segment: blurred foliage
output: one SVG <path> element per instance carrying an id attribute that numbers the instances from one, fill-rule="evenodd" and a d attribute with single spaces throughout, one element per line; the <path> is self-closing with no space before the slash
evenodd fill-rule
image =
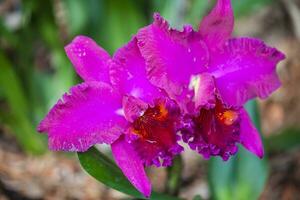
<path id="1" fill-rule="evenodd" d="M 10 105 L 11 112 L 7 115 L 1 115 L 1 119 L 12 127 L 13 131 L 16 135 L 16 137 L 21 144 L 23 148 L 27 151 L 35 153 L 41 153 L 45 150 L 44 145 L 41 140 L 35 132 L 28 117 L 29 113 L 27 100 L 24 94 L 19 81 L 16 76 L 15 72 L 12 69 L 11 63 L 4 56 L 2 52 L 0 52 L 0 71 L 1 69 L 0 78 L 0 83 L 2 86 L 3 91 L 3 96 L 5 96 L 7 101 Z"/>
<path id="2" fill-rule="evenodd" d="M 300 129 L 298 128 L 288 128 L 267 138 L 265 141 L 266 148 L 268 152 L 278 152 L 292 149 L 300 147 Z"/>
<path id="3" fill-rule="evenodd" d="M 266 156 L 261 160 L 240 146 L 238 154 L 237 154 L 228 161 L 226 162 L 222 161 L 221 158 L 216 158 L 210 159 L 209 164 L 209 180 L 212 193 L 214 199 L 223 200 L 249 200 L 258 199 L 265 185 L 268 173 L 268 165 Z M 256 101 L 250 101 L 246 106 L 246 108 L 251 117 L 253 121 L 260 131 L 260 119 L 258 111 Z"/>
<path id="4" fill-rule="evenodd" d="M 273 0 L 233 0 L 233 6 L 235 17 L 241 17 L 251 13 L 255 12 L 264 6 L 273 2 L 275 1 Z"/>
<path id="5" fill-rule="evenodd" d="M 48 110 L 69 87 L 80 81 L 65 54 L 63 48 L 75 36 L 79 34 L 88 35 L 94 39 L 111 54 L 118 48 L 125 44 L 139 29 L 152 21 L 152 12 L 159 12 L 169 21 L 171 25 L 180 28 L 184 23 L 189 23 L 198 28 L 201 17 L 207 13 L 215 1 L 197 0 L 67 0 L 25 0 L 16 2 L 8 9 L 0 13 L 0 117 L 2 125 L 8 126 L 26 152 L 38 154 L 46 151 L 47 146 L 45 138 L 35 132 L 36 126 Z M 259 160 L 241 148 L 238 155 L 226 162 L 214 158 L 210 162 L 209 179 L 213 198 L 218 200 L 237 199 L 257 199 L 264 186 L 268 172 L 267 159 Z M 136 197 L 141 197 L 137 191 L 133 188 L 111 161 L 95 149 L 91 149 L 88 153 L 79 154 L 79 158 L 83 167 L 90 174 L 107 185 Z M 299 145 L 299 130 L 290 129 L 265 141 L 267 151 L 280 150 L 285 150 Z M 274 1 L 270 0 L 232 0 L 236 17 L 243 17 Z M 260 126 L 255 102 L 252 102 L 247 106 L 252 118 L 258 127 Z M 11 24 L 10 17 L 21 16 L 16 26 Z M 160 194 L 153 194 L 153 199 L 172 199 L 172 197 L 161 196 Z M 117 184 L 112 177 L 118 177 Z M 104 173 L 109 168 L 110 173 Z M 198 196 L 194 199 L 202 199 Z"/>

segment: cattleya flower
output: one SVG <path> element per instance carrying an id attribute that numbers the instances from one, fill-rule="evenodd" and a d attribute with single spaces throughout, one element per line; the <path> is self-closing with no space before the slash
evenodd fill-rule
<path id="1" fill-rule="evenodd" d="M 130 181 L 140 192 L 149 198 L 151 191 L 151 185 L 144 170 L 144 165 L 169 166 L 174 156 L 184 150 L 177 142 L 179 138 L 176 134 L 177 127 L 180 123 L 180 111 L 176 103 L 168 98 L 163 91 L 152 85 L 148 80 L 146 76 L 145 60 L 141 55 L 137 45 L 137 41 L 135 37 L 126 45 L 117 51 L 111 59 L 109 54 L 88 37 L 78 35 L 65 49 L 67 54 L 74 66 L 76 71 L 84 82 L 71 88 L 69 93 L 64 94 L 38 126 L 38 131 L 48 133 L 49 141 L 49 149 L 57 151 L 73 151 L 82 152 L 96 144 L 105 143 L 111 145 L 113 155 L 117 164 Z"/>
<path id="2" fill-rule="evenodd" d="M 234 18 L 230 0 L 217 0 L 216 7 L 201 21 L 199 31 L 194 31 L 190 25 L 185 25 L 182 32 L 170 28 L 168 24 L 159 14 L 154 14 L 154 23 L 140 30 L 137 36 L 139 46 L 141 53 L 145 59 L 148 76 L 152 84 L 165 90 L 170 98 L 174 99 L 185 113 L 181 134 L 184 141 L 193 149 L 207 158 L 211 156 L 220 156 L 225 160 L 236 153 L 238 149 L 237 143 L 241 143 L 246 149 L 262 158 L 264 153 L 263 146 L 258 132 L 252 123 L 243 105 L 249 100 L 255 97 L 266 98 L 280 86 L 280 81 L 276 73 L 276 64 L 285 58 L 283 54 L 274 48 L 269 47 L 262 40 L 251 38 L 231 38 L 234 22 Z"/>
<path id="3" fill-rule="evenodd" d="M 158 14 L 154 14 L 154 23 L 139 30 L 138 34 L 127 44 L 116 52 L 112 58 L 90 38 L 83 36 L 76 37 L 65 49 L 78 74 L 85 82 L 71 88 L 69 93 L 64 94 L 38 126 L 38 131 L 48 133 L 50 150 L 74 151 L 82 152 L 94 145 L 104 143 L 111 145 L 113 156 L 117 164 L 131 183 L 148 198 L 151 192 L 151 185 L 143 166 L 167 166 L 171 165 L 173 157 L 184 149 L 178 144 L 178 140 L 182 138 L 192 148 L 207 158 L 211 156 L 221 156 L 225 161 L 238 150 L 237 144 L 241 143 L 246 149 L 260 157 L 264 154 L 260 137 L 243 106 L 249 100 L 256 97 L 266 98 L 281 85 L 276 72 L 276 66 L 278 62 L 284 59 L 284 55 L 274 48 L 268 46 L 258 39 L 250 38 L 231 38 L 234 21 L 233 13 L 230 0 L 217 0 L 216 6 L 202 21 L 198 31 L 194 31 L 191 25 L 184 26 L 183 31 L 171 29 L 166 21 Z"/>

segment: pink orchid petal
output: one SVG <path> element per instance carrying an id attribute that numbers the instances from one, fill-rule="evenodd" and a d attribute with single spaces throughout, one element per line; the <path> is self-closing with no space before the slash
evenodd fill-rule
<path id="1" fill-rule="evenodd" d="M 116 52 L 113 58 L 113 63 L 110 67 L 110 72 L 112 83 L 115 87 L 119 88 L 122 94 L 127 94 L 133 96 L 142 100 L 148 103 L 152 104 L 154 99 L 159 97 L 162 95 L 158 88 L 151 84 L 148 79 L 146 73 L 146 64 L 144 59 L 141 54 L 137 45 L 137 39 L 134 37 L 130 42 Z"/>
<path id="2" fill-rule="evenodd" d="M 121 107 L 121 97 L 108 84 L 100 82 L 87 82 L 75 86 L 71 88 L 69 94 L 64 94 L 62 98 L 58 101 L 39 125 L 38 130 L 40 132 L 47 132 L 49 137 L 49 148 L 52 150 L 75 151 L 86 151 L 88 148 L 97 143 L 105 143 L 110 144 L 116 140 L 124 130 L 126 123 L 125 118 L 117 114 L 117 110 Z"/>
<path id="3" fill-rule="evenodd" d="M 246 110 L 245 109 L 241 109 L 240 116 L 241 120 L 240 125 L 240 139 L 243 146 L 248 150 L 259 157 L 260 158 L 262 158 L 264 155 L 264 151 L 262 141 L 260 135 L 258 131 L 253 124 Z"/>
<path id="4" fill-rule="evenodd" d="M 151 191 L 151 185 L 150 181 L 147 176 L 142 163 L 133 147 L 122 137 L 116 141 L 111 145 L 113 155 L 116 162 L 124 174 L 136 189 L 142 193 L 146 198 L 150 197 Z"/>
<path id="5" fill-rule="evenodd" d="M 217 87 L 220 93 L 221 97 L 225 104 L 238 106 L 242 106 L 247 101 L 252 98 L 259 97 L 263 99 L 269 96 L 274 91 L 280 87 L 280 81 L 276 72 L 276 66 L 279 61 L 283 60 L 285 56 L 279 51 L 274 48 L 269 47 L 259 40 L 250 38 L 238 38 L 236 39 L 230 39 L 225 45 L 222 51 L 215 53 L 214 58 L 209 69 L 210 73 L 215 77 Z"/>
<path id="6" fill-rule="evenodd" d="M 110 60 L 110 56 L 106 51 L 96 44 L 97 43 L 90 38 L 85 36 L 77 36 L 70 44 L 65 47 L 65 50 L 76 71 L 81 78 L 85 81 L 101 81 L 109 83 L 110 82 L 109 77 L 109 73 L 108 68 Z"/>
<path id="7" fill-rule="evenodd" d="M 217 2 L 215 6 L 209 14 L 205 17 L 203 19 L 200 25 L 199 32 L 203 38 L 210 50 L 214 51 L 214 49 L 219 47 L 223 45 L 227 39 L 229 39 L 232 33 L 234 24 L 234 18 L 233 11 L 231 5 L 231 1 L 229 0 L 217 0 Z"/>
<path id="8" fill-rule="evenodd" d="M 195 101 L 195 105 L 196 109 L 200 107 L 204 107 L 208 109 L 214 107 L 216 103 L 216 91 L 214 78 L 209 74 L 207 73 L 203 73 L 196 76 L 195 81 L 195 95 L 194 97 Z"/>
<path id="9" fill-rule="evenodd" d="M 192 75 L 197 74 L 206 69 L 208 62 L 208 51 L 206 46 L 197 33 L 193 31 L 192 26 L 185 26 L 182 32 L 176 30 L 170 29 L 168 22 L 158 14 L 154 14 L 154 23 L 140 30 L 137 35 L 138 41 L 138 45 L 144 58 L 146 59 L 148 76 L 151 82 L 155 85 L 165 90 L 171 98 L 177 100 L 178 103 L 185 104 L 187 99 L 188 87 Z"/>
<path id="10" fill-rule="evenodd" d="M 141 100 L 132 96 L 125 95 L 123 98 L 123 106 L 125 117 L 129 122 L 133 122 L 136 118 L 140 117 L 143 113 L 148 107 L 148 104 L 147 104 Z"/>

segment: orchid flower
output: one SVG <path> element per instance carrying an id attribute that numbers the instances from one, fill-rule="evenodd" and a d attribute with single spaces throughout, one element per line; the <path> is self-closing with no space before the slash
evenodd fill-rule
<path id="1" fill-rule="evenodd" d="M 149 197 L 151 192 L 151 184 L 144 170 L 144 165 L 169 166 L 175 154 L 179 154 L 183 149 L 177 142 L 179 138 L 176 133 L 180 118 L 180 111 L 176 103 L 168 98 L 165 93 L 150 83 L 146 76 L 145 59 L 141 56 L 135 37 L 126 45 L 117 51 L 112 59 L 107 52 L 96 44 L 92 39 L 84 36 L 77 36 L 70 44 L 65 47 L 66 52 L 77 72 L 84 82 L 71 88 L 69 93 L 64 94 L 38 126 L 38 131 L 48 133 L 49 143 L 49 149 L 57 151 L 68 151 L 83 152 L 95 144 L 105 143 L 111 145 L 113 156 L 117 164 L 130 181 L 144 196 Z"/>
<path id="2" fill-rule="evenodd" d="M 170 98 L 174 99 L 185 113 L 184 122 L 181 132 L 183 140 L 193 149 L 207 158 L 211 156 L 221 156 L 225 161 L 238 150 L 237 144 L 240 143 L 248 150 L 262 159 L 264 152 L 262 142 L 259 134 L 243 106 L 249 100 L 256 97 L 263 99 L 267 97 L 274 91 L 280 87 L 280 81 L 276 72 L 276 64 L 286 57 L 277 50 L 266 45 L 263 41 L 253 38 L 231 38 L 234 22 L 234 18 L 230 0 L 217 0 L 215 8 L 201 21 L 199 31 L 194 31 L 191 25 L 185 25 L 182 32 L 170 28 L 168 22 L 158 14 L 154 14 L 154 23 L 140 30 L 137 36 L 139 46 L 141 53 L 145 59 L 148 77 L 152 84 L 166 91 Z"/>

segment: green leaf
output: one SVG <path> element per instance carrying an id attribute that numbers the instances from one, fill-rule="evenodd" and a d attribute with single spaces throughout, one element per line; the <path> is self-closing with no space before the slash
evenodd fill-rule
<path id="1" fill-rule="evenodd" d="M 66 0 L 62 2 L 64 3 L 67 10 L 67 15 L 69 26 L 70 32 L 75 35 L 78 34 L 83 34 L 82 32 L 85 28 L 89 22 L 89 15 L 87 3 L 89 3 L 89 1 L 87 0 L 84 1 L 80 0 Z"/>
<path id="2" fill-rule="evenodd" d="M 212 199 L 221 200 L 231 200 L 233 195 L 232 193 L 234 181 L 234 170 L 235 158 L 232 158 L 226 162 L 225 162 L 220 158 L 211 158 L 209 162 L 209 167 L 208 176 L 210 188 L 212 195 Z"/>
<path id="3" fill-rule="evenodd" d="M 82 153 L 78 153 L 78 157 L 82 167 L 85 171 L 96 179 L 101 182 L 107 186 L 129 195 L 133 196 L 137 198 L 145 199 L 131 184 L 126 178 L 114 162 L 105 155 L 96 149 L 97 148 L 92 147 L 86 152 Z M 153 192 L 150 199 L 157 200 L 181 200 L 178 198 Z"/>
<path id="4" fill-rule="evenodd" d="M 300 147 L 300 132 L 299 128 L 288 128 L 267 138 L 266 139 L 265 141 L 267 150 L 270 151 L 281 151 L 288 150 L 294 148 Z"/>
<path id="5" fill-rule="evenodd" d="M 105 45 L 107 50 L 111 53 L 122 46 L 128 42 L 133 35 L 137 32 L 139 28 L 143 27 L 146 23 L 145 21 L 145 17 L 142 12 L 140 12 L 137 6 L 133 1 L 129 0 L 116 0 L 112 1 L 110 0 L 106 0 L 105 5 L 106 11 L 105 9 L 106 19 L 105 24 L 103 27 L 103 34 L 106 38 L 103 39 L 107 42 Z"/>
<path id="6" fill-rule="evenodd" d="M 167 170 L 167 174 L 166 189 L 167 193 L 173 195 L 177 195 L 179 192 L 181 183 L 183 166 L 183 161 L 181 156 L 179 155 L 173 159 L 173 162 L 172 166 L 168 167 Z"/>
<path id="7" fill-rule="evenodd" d="M 267 179 L 268 173 L 268 169 L 267 160 L 265 159 L 261 160 L 249 152 L 244 149 L 241 149 L 238 156 L 237 157 L 237 165 L 236 163 L 237 168 L 236 173 L 237 173 L 235 189 L 235 195 L 236 199 L 241 200 L 245 199 L 246 200 L 258 199 L 263 190 L 265 184 Z"/>
<path id="8" fill-rule="evenodd" d="M 4 97 L 8 104 L 10 111 L 9 115 L 5 118 L 5 122 L 11 127 L 18 141 L 25 150 L 30 153 L 37 154 L 43 153 L 46 149 L 47 146 L 42 142 L 41 137 L 35 130 L 29 116 L 28 102 L 23 91 L 18 78 L 14 72 L 11 64 L 2 52 L 0 52 L 0 83 L 2 91 L 3 91 Z"/>
<path id="9" fill-rule="evenodd" d="M 245 16 L 251 13 L 253 13 L 267 5 L 275 1 L 271 0 L 240 0 L 238 1 L 232 1 L 232 3 L 234 11 L 235 17 L 240 17 Z"/>
<path id="10" fill-rule="evenodd" d="M 202 200 L 201 196 L 199 195 L 195 195 L 197 196 L 194 196 L 193 200 Z"/>
<path id="11" fill-rule="evenodd" d="M 240 145 L 239 151 L 236 156 L 231 158 L 229 161 L 225 162 L 218 158 L 214 158 L 210 160 L 209 167 L 209 180 L 212 193 L 213 199 L 220 200 L 250 200 L 257 199 L 261 193 L 264 187 L 267 178 L 268 172 L 268 167 L 267 163 L 266 158 L 261 160 L 254 155 L 250 153 L 241 146 Z M 255 101 L 251 101 L 246 105 L 246 109 L 247 109 L 254 123 L 259 129 L 260 123 L 257 105 Z"/>

